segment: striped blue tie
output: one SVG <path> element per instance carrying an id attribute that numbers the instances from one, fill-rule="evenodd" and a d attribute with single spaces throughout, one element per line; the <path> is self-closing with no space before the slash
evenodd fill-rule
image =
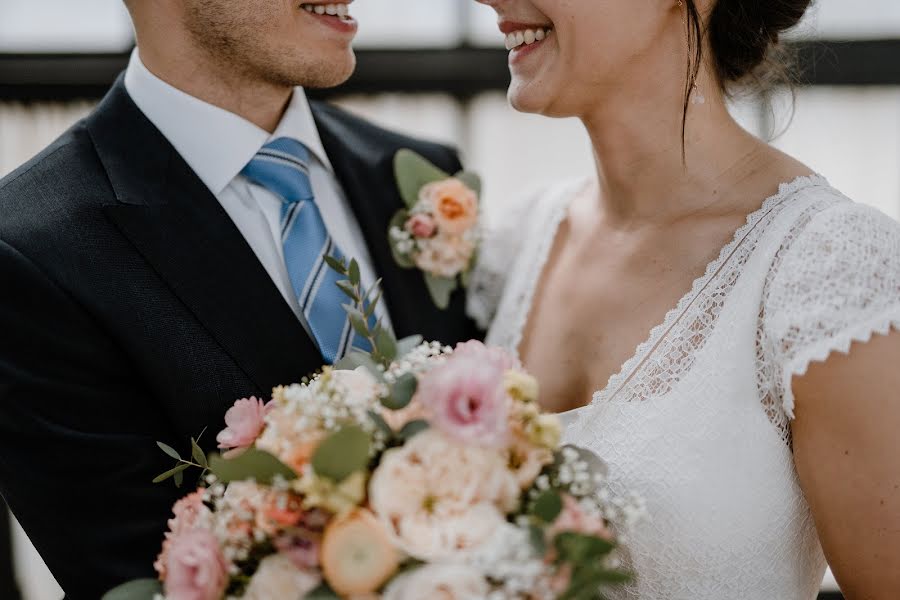
<path id="1" fill-rule="evenodd" d="M 303 144 L 290 138 L 280 138 L 265 145 L 240 173 L 249 180 L 268 189 L 282 199 L 281 232 L 287 270 L 301 310 L 326 363 L 333 364 L 344 356 L 353 342 L 354 333 L 342 305 L 349 301 L 336 285 L 342 277 L 328 267 L 324 260 L 325 256 L 344 257 L 328 232 L 314 197 L 309 171 L 310 153 Z"/>

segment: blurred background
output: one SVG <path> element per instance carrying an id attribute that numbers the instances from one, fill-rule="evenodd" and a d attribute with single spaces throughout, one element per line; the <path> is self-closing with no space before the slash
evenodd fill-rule
<path id="1" fill-rule="evenodd" d="M 359 69 L 351 82 L 326 96 L 355 112 L 390 127 L 456 145 L 462 150 L 466 163 L 486 176 L 485 194 L 489 220 L 504 203 L 542 183 L 590 173 L 592 166 L 588 142 L 577 121 L 557 121 L 517 114 L 507 106 L 504 92 L 508 79 L 506 56 L 491 10 L 468 0 L 357 0 L 352 11 L 362 24 L 358 43 Z M 734 101 L 733 111 L 745 127 L 805 161 L 851 197 L 900 219 L 900 3 L 896 0 L 819 0 L 792 40 L 800 55 L 800 82 L 793 107 L 790 93 L 782 89 L 764 98 L 743 97 Z M 27 160 L 78 119 L 87 114 L 124 67 L 133 42 L 130 22 L 120 0 L 0 0 L 0 177 Z M 0 504 L 0 599 L 60 600 L 61 591 L 15 521 L 4 518 L 5 509 Z M 821 599 L 842 598 L 832 580 L 827 576 Z"/>

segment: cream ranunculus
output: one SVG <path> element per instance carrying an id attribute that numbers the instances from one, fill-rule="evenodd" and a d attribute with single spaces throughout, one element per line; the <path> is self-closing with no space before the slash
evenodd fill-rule
<path id="1" fill-rule="evenodd" d="M 490 591 L 487 582 L 480 572 L 469 566 L 453 564 L 430 564 L 399 576 L 389 584 L 381 600 L 484 600 Z"/>
<path id="2" fill-rule="evenodd" d="M 505 515 L 515 509 L 521 493 L 516 477 L 508 468 L 505 453 L 493 449 L 455 443 L 436 430 L 429 430 L 418 435 L 404 446 L 387 451 L 369 484 L 369 498 L 371 509 L 393 533 L 399 546 L 412 557 L 427 561 L 450 557 L 482 544 L 497 527 L 505 522 Z"/>
<path id="3" fill-rule="evenodd" d="M 467 237 L 454 235 L 446 236 L 438 236 L 433 238 L 419 240 L 418 245 L 419 249 L 414 256 L 414 262 L 419 269 L 440 277 L 452 278 L 463 272 L 469 267 L 477 246 L 474 240 Z"/>
<path id="4" fill-rule="evenodd" d="M 262 560 L 257 571 L 253 576 L 243 596 L 243 600 L 268 600 L 284 598 L 303 598 L 321 584 L 321 577 L 316 573 L 298 569 L 292 562 L 288 556 L 281 554 L 274 554 Z"/>

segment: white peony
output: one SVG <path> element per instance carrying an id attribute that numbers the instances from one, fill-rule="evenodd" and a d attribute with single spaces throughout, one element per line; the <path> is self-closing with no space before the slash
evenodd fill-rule
<path id="1" fill-rule="evenodd" d="M 243 600 L 264 600 L 302 598 L 319 586 L 322 579 L 315 573 L 299 570 L 285 555 L 277 554 L 269 556 L 262 560 L 257 571 L 253 576 L 243 596 Z"/>
<path id="2" fill-rule="evenodd" d="M 471 567 L 454 564 L 430 564 L 398 576 L 390 583 L 382 596 L 382 600 L 483 600 L 489 594 L 489 586 L 479 571 Z"/>

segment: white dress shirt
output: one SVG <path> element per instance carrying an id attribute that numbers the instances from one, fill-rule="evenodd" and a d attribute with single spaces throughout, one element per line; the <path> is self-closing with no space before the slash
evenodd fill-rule
<path id="1" fill-rule="evenodd" d="M 292 99 L 275 132 L 271 134 L 237 115 L 184 93 L 155 76 L 142 62 L 136 49 L 132 55 L 125 76 L 126 89 L 137 106 L 167 139 L 218 200 L 248 243 L 284 298 L 309 333 L 310 329 L 304 318 L 286 268 L 280 232 L 281 199 L 269 190 L 250 182 L 239 173 L 265 144 L 282 137 L 294 138 L 309 149 L 312 159 L 310 167 L 311 182 L 318 206 L 329 233 L 346 256 L 358 259 L 364 286 L 376 281 L 375 271 L 359 225 L 334 172 L 321 140 L 303 87 L 295 88 Z M 385 307 L 380 305 L 377 312 L 389 327 L 390 323 Z"/>

